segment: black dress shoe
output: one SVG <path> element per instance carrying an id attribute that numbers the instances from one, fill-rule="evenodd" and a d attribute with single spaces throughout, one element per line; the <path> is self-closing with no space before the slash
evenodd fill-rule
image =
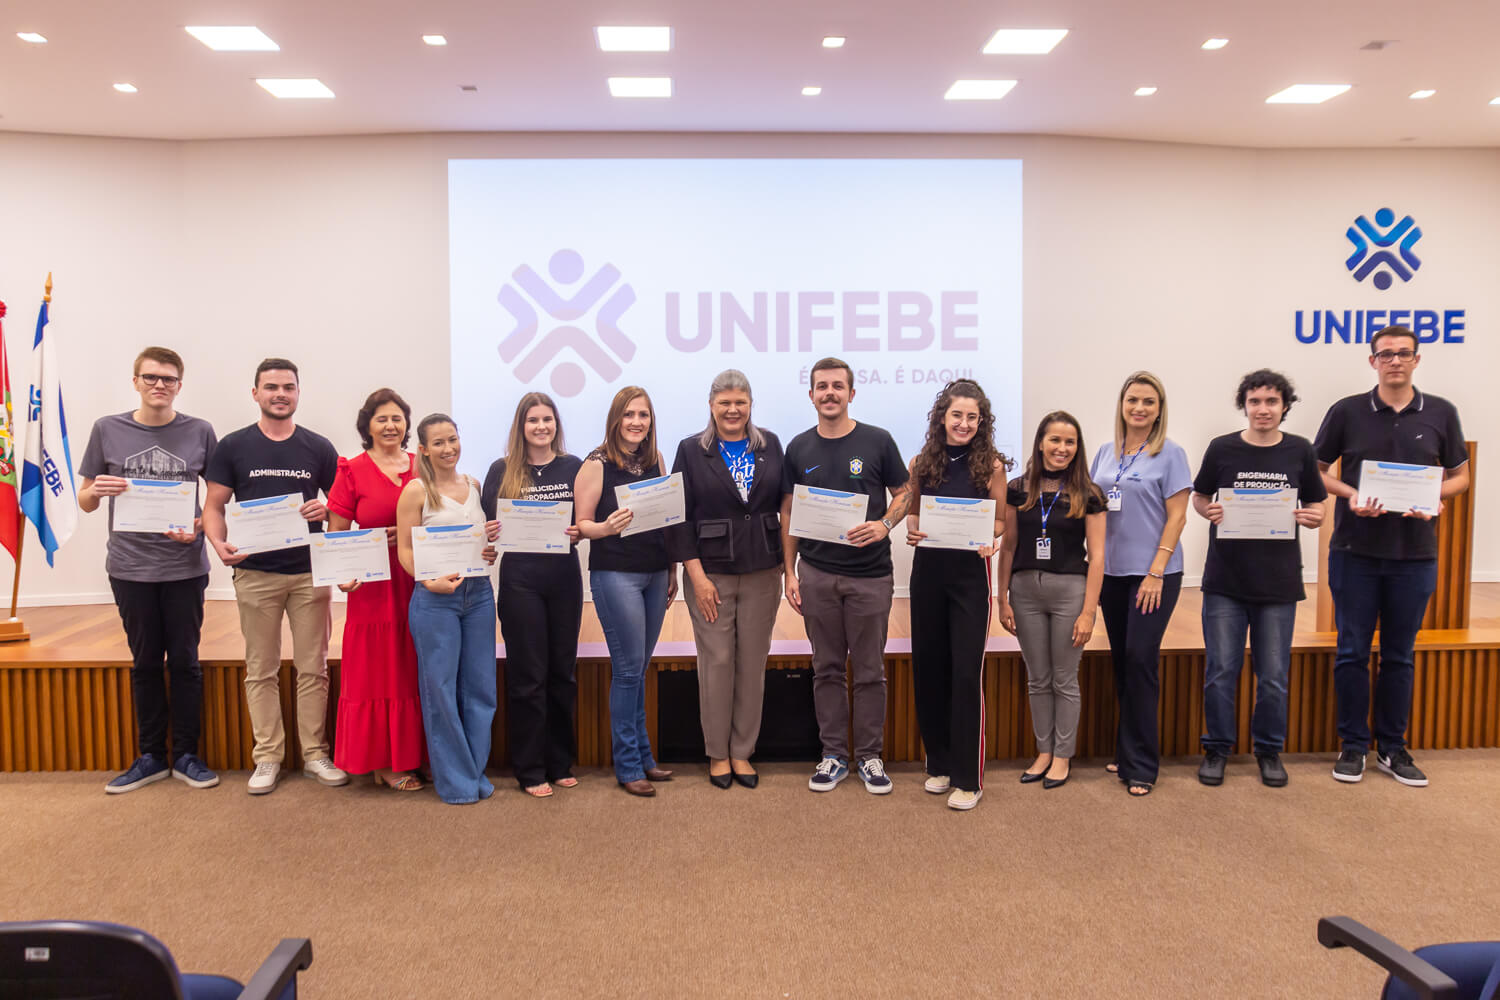
<path id="1" fill-rule="evenodd" d="M 645 772 L 646 779 L 652 782 L 663 782 L 672 780 L 673 771 L 657 767 L 648 769 Z"/>
<path id="2" fill-rule="evenodd" d="M 757 788 L 759 774 L 754 772 L 749 773 L 732 772 L 732 779 L 745 787 L 751 789 Z"/>
<path id="3" fill-rule="evenodd" d="M 1033 783 L 1044 780 L 1045 776 L 1045 771 L 1036 773 L 1028 772 L 1023 772 L 1020 777 L 1020 783 L 1025 784 Z"/>
<path id="4" fill-rule="evenodd" d="M 709 778 L 710 782 L 716 787 L 722 789 L 729 789 L 733 783 L 735 776 L 730 773 L 716 774 L 710 773 Z"/>
<path id="5" fill-rule="evenodd" d="M 1041 784 L 1044 789 L 1054 789 L 1066 784 L 1071 774 L 1058 779 L 1054 779 L 1046 776 Z"/>

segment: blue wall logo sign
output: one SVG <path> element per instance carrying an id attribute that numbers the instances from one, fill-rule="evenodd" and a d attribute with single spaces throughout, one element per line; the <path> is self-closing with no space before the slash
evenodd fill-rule
<path id="1" fill-rule="evenodd" d="M 1356 281 L 1362 281 L 1373 273 L 1372 283 L 1382 291 L 1391 287 L 1393 274 L 1407 283 L 1422 263 L 1411 250 L 1423 234 L 1409 214 L 1396 223 L 1392 209 L 1383 207 L 1376 212 L 1374 225 L 1363 214 L 1357 217 L 1354 224 L 1347 229 L 1346 236 L 1355 248 L 1344 264 Z M 1378 249 L 1371 253 L 1371 244 Z"/>

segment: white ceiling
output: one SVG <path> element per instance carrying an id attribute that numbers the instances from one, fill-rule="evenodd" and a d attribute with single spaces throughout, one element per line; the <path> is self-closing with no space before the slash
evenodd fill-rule
<path id="1" fill-rule="evenodd" d="M 5 0 L 0 18 L 0 130 L 179 139 L 451 131 L 738 131 L 1061 134 L 1265 147 L 1500 146 L 1500 45 L 1500 4 L 1492 0 L 1059 0 L 1007 3 L 966 0 L 423 0 Z M 674 50 L 664 54 L 606 54 L 596 50 L 593 24 L 664 24 L 675 28 Z M 213 53 L 182 30 L 186 24 L 255 24 L 281 45 L 278 53 Z M 1066 27 L 1071 33 L 1047 56 L 985 56 L 979 50 L 999 27 Z M 253 83 L 254 77 L 320 77 L 338 96 L 332 101 L 277 101 Z M 666 100 L 613 100 L 604 82 L 610 75 L 670 75 L 676 95 Z M 1265 97 L 1297 82 L 1353 83 L 1353 90 L 1321 106 L 1267 106 Z M 941 95 L 957 78 L 1015 78 L 1019 85 L 1000 102 L 946 102 Z M 846 48 L 825 51 L 819 41 L 828 33 L 848 36 Z M 435 49 L 420 42 L 422 33 L 444 33 L 450 45 Z M 49 44 L 29 45 L 14 36 L 23 29 L 42 33 Z M 1199 49 L 1210 35 L 1231 39 L 1220 52 Z M 1429 101 L 1411 101 L 1406 95 L 1424 87 L 1438 91 Z M 1396 42 L 1381 52 L 1360 49 L 1377 38 Z M 1143 84 L 1161 88 L 1150 99 L 1131 96 Z M 132 82 L 140 93 L 119 95 L 115 82 Z M 822 85 L 821 97 L 801 97 L 804 85 Z"/>

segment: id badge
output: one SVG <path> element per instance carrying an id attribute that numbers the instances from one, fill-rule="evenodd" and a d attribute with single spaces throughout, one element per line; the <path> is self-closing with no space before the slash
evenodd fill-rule
<path id="1" fill-rule="evenodd" d="M 1039 560 L 1050 560 L 1051 556 L 1052 539 L 1044 537 L 1038 537 L 1036 540 L 1036 558 Z"/>
<path id="2" fill-rule="evenodd" d="M 1106 492 L 1107 510 L 1117 512 L 1122 510 L 1122 504 L 1123 494 L 1117 487 L 1113 487 Z"/>

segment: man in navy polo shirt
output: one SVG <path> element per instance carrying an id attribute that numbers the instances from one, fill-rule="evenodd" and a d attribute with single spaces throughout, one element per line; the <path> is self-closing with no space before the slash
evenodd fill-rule
<path id="1" fill-rule="evenodd" d="M 1405 736 L 1412 702 L 1414 642 L 1436 582 L 1437 548 L 1435 514 L 1387 512 L 1378 496 L 1358 496 L 1361 467 L 1367 460 L 1443 468 L 1440 499 L 1466 491 L 1470 484 L 1467 449 L 1456 408 L 1444 399 L 1418 391 L 1412 379 L 1420 360 L 1418 337 L 1404 326 L 1388 326 L 1372 337 L 1369 362 L 1379 379 L 1372 391 L 1344 398 L 1330 408 L 1317 435 L 1315 449 L 1327 488 L 1337 499 L 1329 560 L 1329 581 L 1335 603 L 1337 638 L 1335 677 L 1338 733 L 1343 747 L 1332 777 L 1345 783 L 1361 781 L 1373 729 L 1378 767 L 1406 786 L 1424 786 L 1429 782 L 1406 749 Z M 1377 622 L 1381 633 L 1380 659 L 1375 684 L 1373 728 L 1370 723 L 1370 649 Z M 1326 471 L 1338 460 L 1341 474 L 1336 479 Z"/>

